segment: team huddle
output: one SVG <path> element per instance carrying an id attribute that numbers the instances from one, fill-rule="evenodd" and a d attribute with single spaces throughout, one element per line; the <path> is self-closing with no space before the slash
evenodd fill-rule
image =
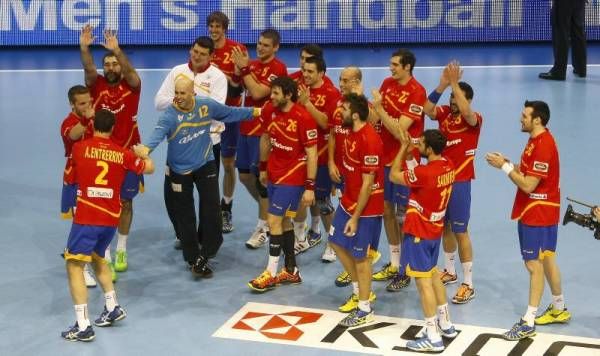
<path id="1" fill-rule="evenodd" d="M 390 74 L 368 100 L 363 92 L 361 69 L 352 65 L 341 70 L 338 88 L 327 75 L 322 48 L 313 44 L 301 48 L 299 72 L 288 74 L 286 65 L 275 57 L 281 40 L 276 29 L 262 30 L 257 43 L 257 58 L 252 60 L 244 46 L 226 37 L 229 20 L 223 12 L 213 12 L 207 17 L 208 37 L 199 37 L 191 47 L 189 61 L 173 68 L 164 80 L 153 101 L 161 115 L 149 139 L 142 142 L 136 123 L 141 81 L 110 30 L 104 33 L 103 75 L 98 74 L 89 49 L 94 40 L 91 26 L 81 30 L 80 45 L 86 84 L 72 87 L 67 95 L 72 109 L 61 128 L 67 161 L 64 177 L 62 207 L 63 216 L 73 215 L 73 224 L 64 254 L 77 322 L 61 335 L 67 340 L 91 341 L 96 336 L 87 313 L 87 288 L 96 285 L 90 263 L 105 294 L 105 308 L 93 325 L 106 327 L 126 317 L 126 311 L 118 304 L 113 283 L 128 267 L 126 244 L 133 213 L 132 200 L 143 185 L 142 175 L 155 171 L 150 154 L 164 139 L 168 143 L 164 187 L 165 206 L 176 236 L 175 248 L 180 249 L 194 277 L 207 278 L 214 276 L 209 261 L 217 255 L 225 234 L 234 230 L 232 208 L 237 172 L 242 183 L 257 204 L 257 226 L 245 244 L 253 250 L 267 244 L 269 255 L 265 270 L 247 284 L 253 292 L 264 293 L 284 284 L 300 284 L 303 280 L 295 256 L 321 243 L 322 230 L 329 234 L 322 255 L 323 263 L 339 260 L 344 270 L 335 279 L 336 286 L 352 286 L 351 295 L 340 304 L 339 311 L 347 314 L 339 325 L 354 327 L 374 321 L 372 281 L 387 281 L 386 291 L 396 292 L 408 286 L 414 277 L 425 318 L 424 329 L 406 346 L 414 351 L 437 352 L 444 350 L 443 338 L 455 338 L 458 333 L 450 319 L 445 285 L 458 282 L 455 261 L 457 251 L 464 276 L 452 303 L 466 304 L 476 296 L 472 277 L 473 255 L 468 229 L 471 203 L 471 182 L 475 177 L 474 160 L 483 121 L 482 115 L 472 110 L 473 88 L 461 79 L 463 71 L 456 61 L 443 68 L 438 85 L 429 95 L 413 75 L 416 59 L 412 52 L 403 48 L 390 55 Z M 526 101 L 521 116 L 522 131 L 531 136 L 518 165 L 496 151 L 485 156 L 490 166 L 501 169 L 518 188 L 512 218 L 518 220 L 520 250 L 531 279 L 527 313 L 503 336 L 509 341 L 534 336 L 538 325 L 569 322 L 555 256 L 560 199 L 558 150 L 547 125 L 551 111 L 543 101 Z M 379 241 L 383 224 L 389 247 L 389 261 L 375 272 L 372 267 L 380 258 Z M 554 301 L 541 315 L 537 315 L 546 276 Z M 451 89 L 449 105 L 436 105 L 447 88 Z M 117 232 L 116 256 L 113 264 L 109 246 Z M 438 123 L 438 129 L 425 129 L 425 115 Z M 436 268 L 441 244 L 444 251 L 444 269 Z M 221 162 L 223 166 L 222 197 L 218 188 Z M 195 187 L 199 195 L 198 217 L 193 196 Z M 339 196 L 337 209 L 330 197 Z"/>

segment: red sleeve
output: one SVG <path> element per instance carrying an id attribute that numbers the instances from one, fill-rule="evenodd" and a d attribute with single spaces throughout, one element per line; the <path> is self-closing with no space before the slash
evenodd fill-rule
<path id="1" fill-rule="evenodd" d="M 375 134 L 374 136 L 370 136 L 365 135 L 365 139 L 362 143 L 364 146 L 362 153 L 363 153 L 363 160 L 361 169 L 362 173 L 368 173 L 377 172 L 382 161 L 383 151 L 382 144 L 379 137 Z"/>
<path id="2" fill-rule="evenodd" d="M 63 122 L 61 126 L 61 135 L 65 146 L 69 143 L 75 142 L 69 137 L 70 130 L 80 122 L 71 116 L 68 116 Z"/>
<path id="3" fill-rule="evenodd" d="M 328 97 L 326 99 L 326 103 L 324 107 L 328 120 L 328 122 L 331 122 L 333 118 L 335 112 L 338 106 L 338 104 L 341 98 L 341 94 L 333 87 L 331 87 L 329 93 Z"/>
<path id="4" fill-rule="evenodd" d="M 125 153 L 124 158 L 123 166 L 128 170 L 133 172 L 138 175 L 142 174 L 145 168 L 145 163 L 142 159 L 137 157 L 131 150 L 127 150 L 123 152 Z"/>
<path id="5" fill-rule="evenodd" d="M 425 186 L 427 182 L 428 177 L 426 169 L 424 166 L 419 165 L 413 169 L 411 169 L 404 171 L 404 178 L 406 182 L 408 187 L 418 187 Z"/>
<path id="6" fill-rule="evenodd" d="M 261 115 L 259 118 L 260 123 L 261 121 L 261 125 L 265 130 L 266 131 L 272 120 L 272 117 L 274 110 L 273 106 L 270 101 L 267 101 L 263 106 L 261 111 Z"/>
<path id="7" fill-rule="evenodd" d="M 304 147 L 310 147 L 317 144 L 318 134 L 316 121 L 312 119 L 309 113 L 305 111 L 301 111 L 301 116 L 298 121 L 299 127 L 300 141 Z"/>
<path id="8" fill-rule="evenodd" d="M 328 120 L 328 125 L 329 129 L 334 128 L 337 124 L 341 124 L 342 116 L 342 111 L 343 109 L 340 101 L 338 101 L 331 117 L 332 118 Z"/>
<path id="9" fill-rule="evenodd" d="M 554 162 L 553 157 L 553 152 L 552 148 L 548 143 L 548 141 L 541 141 L 539 145 L 535 148 L 530 159 L 532 163 L 530 167 L 529 166 L 525 173 L 526 175 L 535 176 L 544 179 L 548 177 L 548 173 L 550 169 L 550 165 Z"/>

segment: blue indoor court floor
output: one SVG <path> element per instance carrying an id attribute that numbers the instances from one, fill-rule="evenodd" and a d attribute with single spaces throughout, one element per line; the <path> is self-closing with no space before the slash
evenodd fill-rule
<path id="1" fill-rule="evenodd" d="M 234 232 L 224 235 L 225 241 L 214 262 L 215 278 L 193 281 L 179 252 L 173 249 L 173 235 L 163 202 L 163 174 L 161 164 L 166 158 L 165 142 L 152 155 L 159 168 L 154 175 L 146 176 L 146 192 L 134 200 L 134 220 L 128 244 L 130 270 L 120 274 L 116 287 L 120 303 L 127 309 L 128 317 L 114 328 L 95 328 L 96 338 L 92 344 L 64 342 L 59 333 L 75 321 L 62 258 L 70 223 L 58 217 L 64 155 L 58 127 L 69 111 L 66 92 L 72 85 L 84 83 L 77 49 L 12 49 L 0 51 L 0 228 L 2 239 L 2 257 L 0 261 L 0 355 L 276 355 L 301 355 L 348 354 L 347 350 L 365 354 L 413 354 L 392 348 L 403 345 L 401 324 L 423 319 L 415 284 L 397 294 L 385 291 L 385 282 L 374 282 L 376 318 L 397 324 L 386 329 L 366 331 L 376 347 L 368 347 L 346 333 L 333 342 L 324 342 L 332 318 L 343 318 L 334 312 L 351 290 L 335 287 L 333 281 L 341 268 L 339 263 L 321 264 L 323 243 L 298 257 L 304 281 L 300 286 L 283 286 L 264 294 L 252 294 L 245 284 L 261 272 L 266 262 L 266 248 L 248 250 L 244 245 L 256 223 L 255 204 L 240 183 L 236 187 L 234 206 Z M 483 115 L 484 121 L 477 155 L 470 228 L 474 251 L 474 283 L 478 296 L 466 305 L 450 305 L 451 318 L 466 331 L 442 354 L 447 355 L 472 354 L 467 347 L 479 332 L 495 333 L 511 327 L 527 307 L 528 276 L 520 257 L 515 223 L 509 219 L 516 188 L 501 171 L 489 167 L 483 158 L 486 152 L 500 151 L 517 162 L 528 137 L 520 131 L 520 115 L 525 99 L 547 101 L 552 109 L 549 127 L 558 141 L 561 159 L 562 214 L 566 208 L 566 196 L 600 205 L 598 150 L 600 83 L 600 45 L 590 44 L 587 79 L 575 79 L 569 70 L 566 82 L 548 82 L 537 79 L 537 74 L 550 68 L 551 48 L 546 45 L 511 44 L 505 45 L 414 47 L 417 63 L 414 74 L 429 92 L 436 86 L 443 65 L 455 58 L 464 65 L 464 79 L 476 90 L 472 106 Z M 562 272 L 564 296 L 574 319 L 567 325 L 538 326 L 538 335 L 527 351 L 514 351 L 512 355 L 541 355 L 551 342 L 566 339 L 600 346 L 600 279 L 598 275 L 600 244 L 590 231 L 572 224 L 559 227 L 558 262 Z M 305 335 L 292 343 L 251 331 L 226 332 L 248 302 L 275 304 L 323 314 L 322 322 L 297 326 Z M 143 141 L 148 138 L 158 117 L 152 99 L 171 66 L 187 61 L 187 48 L 129 48 L 125 50 L 142 78 L 142 93 L 138 120 Z M 329 75 L 336 84 L 341 67 L 352 64 L 362 66 L 364 89 L 377 88 L 389 73 L 387 66 L 392 48 L 371 49 L 334 47 L 325 49 Z M 505 355 L 517 344 L 496 340 L 487 345 L 479 355 Z M 89 308 L 92 319 L 102 311 L 103 299 L 98 287 L 89 291 Z M 600 349 L 567 346 L 559 355 L 600 355 Z M 285 48 L 280 54 L 290 68 L 298 67 L 298 48 Z M 380 266 L 388 260 L 388 247 L 382 231 Z M 264 311 L 265 305 L 251 303 L 244 311 Z M 550 291 L 546 288 L 540 310 L 550 302 Z M 93 49 L 97 64 L 104 50 L 99 47 Z M 274 314 L 290 310 L 283 307 L 266 308 Z M 456 293 L 457 284 L 447 287 L 449 299 Z M 588 213 L 590 209 L 575 205 L 577 212 Z M 447 92 L 439 103 L 449 101 Z M 429 119 L 427 127 L 436 127 Z"/>

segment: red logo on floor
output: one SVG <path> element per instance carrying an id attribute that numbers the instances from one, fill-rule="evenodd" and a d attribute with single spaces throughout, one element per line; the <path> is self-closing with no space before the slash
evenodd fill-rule
<path id="1" fill-rule="evenodd" d="M 296 326 L 300 325 L 314 323 L 321 318 L 324 314 L 311 312 L 297 311 L 274 314 L 251 312 L 246 313 L 232 328 L 236 329 L 252 331 L 257 331 L 268 338 L 281 340 L 296 341 L 305 333 Z"/>

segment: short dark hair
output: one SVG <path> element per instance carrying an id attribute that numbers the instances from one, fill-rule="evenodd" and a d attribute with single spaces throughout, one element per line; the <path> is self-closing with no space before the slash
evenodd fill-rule
<path id="1" fill-rule="evenodd" d="M 298 96 L 298 89 L 297 85 L 295 81 L 289 77 L 285 76 L 281 76 L 274 79 L 271 83 L 271 87 L 280 87 L 284 96 L 291 94 L 291 100 L 296 103 Z"/>
<path id="2" fill-rule="evenodd" d="M 403 67 L 407 65 L 411 66 L 410 67 L 410 71 L 411 75 L 415 66 L 416 62 L 416 58 L 414 54 L 409 50 L 404 48 L 396 51 L 392 54 L 392 57 L 401 57 L 400 62 L 400 63 Z"/>
<path id="3" fill-rule="evenodd" d="M 73 104 L 75 100 L 75 96 L 78 95 L 90 93 L 89 89 L 86 87 L 82 85 L 76 85 L 71 87 L 68 91 L 68 99 L 71 104 Z"/>
<path id="4" fill-rule="evenodd" d="M 109 51 L 110 52 L 107 52 L 103 55 L 102 60 L 102 64 L 104 65 L 106 58 L 110 57 L 114 57 L 117 58 L 115 54 L 114 53 Z"/>
<path id="5" fill-rule="evenodd" d="M 434 129 L 428 129 L 423 132 L 424 143 L 426 147 L 431 147 L 435 154 L 440 155 L 446 146 L 447 139 L 440 130 Z"/>
<path id="6" fill-rule="evenodd" d="M 274 46 L 278 46 L 280 43 L 281 38 L 279 33 L 277 30 L 269 28 L 264 30 L 260 33 L 260 36 L 267 38 L 272 40 Z"/>
<path id="7" fill-rule="evenodd" d="M 315 44 L 305 44 L 301 49 L 301 53 L 305 52 L 309 54 L 314 57 L 323 57 L 323 51 L 321 47 L 319 45 Z"/>
<path id="8" fill-rule="evenodd" d="M 545 127 L 549 121 L 550 117 L 550 111 L 549 107 L 547 103 L 543 101 L 530 101 L 526 100 L 524 104 L 525 108 L 531 107 L 533 110 L 531 114 L 531 118 L 540 117 L 543 126 Z"/>
<path id="9" fill-rule="evenodd" d="M 213 40 L 209 37 L 205 36 L 201 36 L 197 38 L 196 38 L 193 45 L 198 45 L 199 47 L 206 48 L 209 50 L 209 54 L 212 54 L 214 51 L 214 44 Z"/>
<path id="10" fill-rule="evenodd" d="M 467 100 L 472 100 L 472 99 L 474 96 L 474 92 L 472 88 L 468 83 L 462 81 L 458 83 L 459 88 L 463 91 Z"/>
<path id="11" fill-rule="evenodd" d="M 229 20 L 228 16 L 224 13 L 220 11 L 213 11 L 207 16 L 206 21 L 206 26 L 208 27 L 211 23 L 216 22 L 220 24 L 223 28 L 224 30 L 228 30 Z"/>
<path id="12" fill-rule="evenodd" d="M 310 57 L 305 60 L 305 64 L 306 63 L 316 64 L 315 65 L 317 69 L 317 72 L 323 72 L 323 74 L 326 70 L 326 65 L 324 60 L 322 57 L 314 56 L 312 57 Z"/>
<path id="13" fill-rule="evenodd" d="M 101 109 L 95 113 L 94 122 L 94 129 L 102 133 L 110 133 L 115 123 L 115 115 L 111 112 L 105 109 Z"/>
<path id="14" fill-rule="evenodd" d="M 367 98 L 363 95 L 361 95 L 354 93 L 350 93 L 344 96 L 344 102 L 350 103 L 350 108 L 351 114 L 357 113 L 361 121 L 365 122 L 368 118 L 369 114 L 369 106 Z"/>

